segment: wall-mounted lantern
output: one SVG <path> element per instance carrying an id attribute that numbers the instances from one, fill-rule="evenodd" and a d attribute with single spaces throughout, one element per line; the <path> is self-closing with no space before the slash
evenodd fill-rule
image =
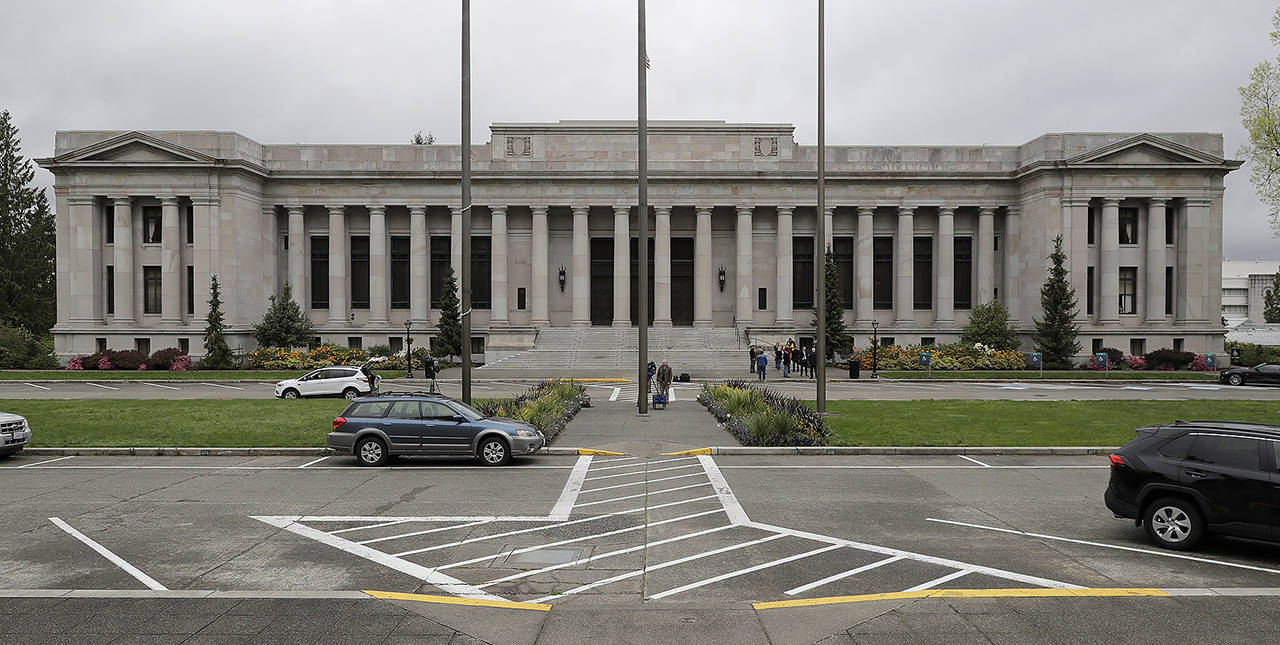
<path id="1" fill-rule="evenodd" d="M 566 285 L 566 268 L 563 266 L 561 266 L 558 271 L 558 281 L 561 292 L 564 292 Z"/>
<path id="2" fill-rule="evenodd" d="M 726 270 L 724 266 L 719 267 L 718 279 L 719 289 L 722 293 L 724 291 L 726 284 Z"/>

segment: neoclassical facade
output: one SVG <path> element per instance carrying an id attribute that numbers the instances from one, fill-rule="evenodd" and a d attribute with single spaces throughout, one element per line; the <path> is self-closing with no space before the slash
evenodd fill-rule
<path id="1" fill-rule="evenodd" d="M 873 331 L 897 345 L 955 341 L 972 307 L 998 297 L 1010 309 L 1028 350 L 1053 237 L 1064 236 L 1085 351 L 1106 346 L 1133 352 L 1169 347 L 1221 352 L 1221 257 L 1223 176 L 1241 164 L 1224 158 L 1220 133 L 1050 133 L 1016 146 L 829 146 L 826 209 L 816 211 L 816 147 L 795 144 L 792 125 L 663 120 L 649 123 L 651 284 L 642 291 L 638 281 L 635 122 L 563 121 L 556 123 L 494 123 L 489 144 L 475 146 L 472 217 L 473 349 L 490 360 L 534 346 L 540 327 L 633 326 L 640 292 L 648 291 L 653 325 L 733 328 L 756 339 L 812 334 L 813 264 L 828 247 L 839 268 L 847 321 L 862 346 Z M 286 283 L 316 325 L 317 341 L 399 347 L 409 319 L 418 337 L 432 335 L 448 271 L 461 265 L 460 145 L 263 145 L 231 131 L 59 131 L 54 156 L 38 162 L 56 175 L 58 300 L 57 351 L 64 357 L 110 348 L 188 347 L 198 357 L 212 274 L 219 277 L 232 348 L 253 349 L 251 328 Z M 826 221 L 826 240 L 814 240 L 818 216 Z"/>

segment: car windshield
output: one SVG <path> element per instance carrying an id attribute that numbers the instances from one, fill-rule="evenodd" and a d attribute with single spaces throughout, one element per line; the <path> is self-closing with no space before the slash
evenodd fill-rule
<path id="1" fill-rule="evenodd" d="M 482 419 L 486 417 L 485 415 L 474 408 L 460 401 L 452 401 L 451 404 L 454 408 L 470 421 L 474 421 Z"/>

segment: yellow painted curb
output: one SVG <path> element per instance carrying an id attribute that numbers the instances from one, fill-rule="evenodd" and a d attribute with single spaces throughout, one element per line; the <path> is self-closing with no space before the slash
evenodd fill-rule
<path id="1" fill-rule="evenodd" d="M 405 600 L 432 603 L 522 610 L 545 611 L 550 611 L 551 605 L 545 604 L 498 600 L 492 600 L 434 595 L 366 590 L 361 591 L 375 598 L 394 600 Z"/>
<path id="2" fill-rule="evenodd" d="M 602 450 L 580 448 L 578 451 L 578 455 L 614 456 L 623 456 L 625 453 Z"/>
<path id="3" fill-rule="evenodd" d="M 706 448 L 702 448 L 690 450 L 665 453 L 662 453 L 662 456 L 700 455 L 709 455 L 713 453 L 710 447 Z"/>
<path id="4" fill-rule="evenodd" d="M 1169 593 L 1157 588 L 1100 588 L 1066 589 L 1031 588 L 1021 589 L 995 588 L 993 589 L 940 589 L 909 592 L 900 592 L 831 597 L 811 598 L 792 600 L 752 603 L 755 610 L 830 605 L 885 600 L 931 598 L 1029 598 L 1052 597 L 1169 597 Z"/>

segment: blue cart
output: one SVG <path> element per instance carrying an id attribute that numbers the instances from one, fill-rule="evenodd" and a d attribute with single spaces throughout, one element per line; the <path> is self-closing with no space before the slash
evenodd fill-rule
<path id="1" fill-rule="evenodd" d="M 663 394 L 655 393 L 652 399 L 652 407 L 655 409 L 665 409 L 668 402 L 667 396 Z"/>

